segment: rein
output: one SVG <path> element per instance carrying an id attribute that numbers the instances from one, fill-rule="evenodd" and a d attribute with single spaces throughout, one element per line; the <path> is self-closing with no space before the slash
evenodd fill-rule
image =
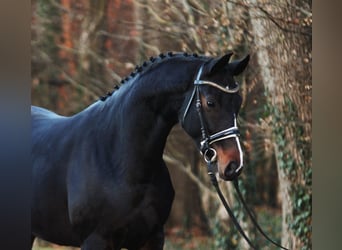
<path id="1" fill-rule="evenodd" d="M 248 237 L 243 230 L 240 225 L 234 214 L 228 204 L 223 194 L 222 193 L 215 175 L 214 168 L 216 162 L 208 162 L 207 165 L 208 170 L 208 174 L 210 177 L 210 179 L 217 192 L 219 197 L 227 212 L 231 218 L 233 222 L 233 223 L 239 232 L 248 243 L 251 248 L 254 249 L 259 249 L 257 248 L 256 248 Z M 278 247 L 285 250 L 289 250 L 290 249 L 284 247 L 278 243 L 272 240 L 262 229 L 248 207 L 244 199 L 238 186 L 238 181 L 234 179 L 233 183 L 238 195 L 238 197 L 247 213 L 251 220 L 254 225 L 264 238 L 268 240 L 269 242 Z"/>
<path id="2" fill-rule="evenodd" d="M 200 143 L 200 150 L 207 165 L 208 174 L 210 177 L 211 182 L 215 188 L 221 201 L 232 220 L 234 225 L 252 249 L 257 249 L 248 237 L 243 230 L 221 191 L 215 173 L 215 169 L 217 162 L 217 151 L 210 145 L 215 142 L 231 138 L 235 138 L 240 154 L 240 165 L 235 172 L 238 173 L 243 167 L 243 155 L 240 143 L 238 138 L 240 134 L 238 129 L 235 114 L 234 117 L 234 126 L 211 135 L 209 135 L 206 124 L 203 117 L 199 86 L 202 85 L 209 85 L 227 93 L 235 93 L 239 90 L 239 86 L 236 82 L 236 88 L 230 89 L 228 86 L 224 87 L 213 82 L 200 80 L 200 77 L 202 73 L 203 65 L 202 65 L 198 72 L 197 76 L 194 82 L 194 89 L 187 105 L 181 122 L 183 124 L 192 102 L 196 94 L 196 109 L 200 122 L 202 139 Z M 274 245 L 285 250 L 289 250 L 268 237 L 258 224 L 255 218 L 245 202 L 238 186 L 238 181 L 234 179 L 233 183 L 237 193 L 238 197 L 251 220 L 254 225 L 263 236 L 266 239 Z"/>

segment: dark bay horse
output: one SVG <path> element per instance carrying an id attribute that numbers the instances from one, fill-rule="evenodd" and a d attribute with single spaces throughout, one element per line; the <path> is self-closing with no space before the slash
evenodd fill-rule
<path id="1" fill-rule="evenodd" d="M 237 134 L 236 118 L 241 104 L 241 98 L 238 92 L 239 86 L 233 78 L 244 70 L 248 63 L 250 57 L 230 62 L 231 53 L 218 58 L 170 52 L 151 58 L 136 69 L 128 78 L 124 79 L 119 89 L 108 94 L 79 113 L 69 117 L 65 117 L 39 107 L 31 107 L 32 123 L 32 186 L 31 221 L 32 241 L 38 237 L 57 244 L 81 247 L 82 250 L 90 249 L 94 250 L 115 249 L 163 249 L 164 239 L 163 227 L 169 215 L 174 196 L 174 191 L 167 168 L 162 158 L 166 139 L 171 129 L 177 122 L 181 122 L 184 129 L 193 139 L 206 158 L 217 161 L 217 167 L 220 177 L 226 180 L 232 180 L 240 174 L 242 166 L 242 153 Z M 204 131 L 208 136 L 203 138 Z M 204 145 L 209 146 L 203 150 Z"/>

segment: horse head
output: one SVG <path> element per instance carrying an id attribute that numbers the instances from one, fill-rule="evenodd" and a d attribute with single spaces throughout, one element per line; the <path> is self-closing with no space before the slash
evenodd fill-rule
<path id="1" fill-rule="evenodd" d="M 180 119 L 184 130 L 194 139 L 206 162 L 210 163 L 214 162 L 217 163 L 217 169 L 221 178 L 225 180 L 233 180 L 239 176 L 243 167 L 243 154 L 239 139 L 239 131 L 237 125 L 237 118 L 242 101 L 239 91 L 239 85 L 233 78 L 243 72 L 247 65 L 249 60 L 249 56 L 237 61 L 229 62 L 232 52 L 219 58 L 214 58 L 202 64 L 194 78 L 193 85 L 186 94 L 185 100 L 183 104 L 182 113 Z"/>

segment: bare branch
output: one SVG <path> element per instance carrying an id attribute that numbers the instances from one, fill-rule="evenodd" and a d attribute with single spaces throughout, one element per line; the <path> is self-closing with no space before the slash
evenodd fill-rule
<path id="1" fill-rule="evenodd" d="M 163 154 L 163 158 L 167 163 L 172 164 L 178 167 L 178 169 L 187 174 L 198 186 L 202 191 L 208 193 L 212 198 L 217 199 L 217 194 L 205 185 L 203 183 L 199 178 L 192 173 L 190 166 L 184 166 L 184 162 L 181 162 L 181 161 L 169 156 L 165 154 Z"/>
<path id="2" fill-rule="evenodd" d="M 159 48 L 156 46 L 154 46 L 143 41 L 140 37 L 134 36 L 135 37 L 122 35 L 113 34 L 103 30 L 99 30 L 101 31 L 98 31 L 98 35 L 104 35 L 109 37 L 113 37 L 114 38 L 128 41 L 129 40 L 133 40 L 137 42 L 144 47 L 145 47 L 153 51 L 157 54 L 161 53 L 160 52 Z"/>

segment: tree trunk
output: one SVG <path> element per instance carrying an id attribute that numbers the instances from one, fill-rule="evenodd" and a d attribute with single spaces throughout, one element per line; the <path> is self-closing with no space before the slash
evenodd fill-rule
<path id="1" fill-rule="evenodd" d="M 256 54 L 260 70 L 260 74 L 266 90 L 268 100 L 267 109 L 273 138 L 275 155 L 277 160 L 278 175 L 280 187 L 282 207 L 282 244 L 292 249 L 311 249 L 311 164 L 311 40 L 311 7 L 307 0 L 298 4 L 294 1 L 278 1 L 276 5 L 262 3 L 257 0 L 250 0 L 250 6 L 249 10 L 254 36 L 254 40 L 257 50 Z"/>

